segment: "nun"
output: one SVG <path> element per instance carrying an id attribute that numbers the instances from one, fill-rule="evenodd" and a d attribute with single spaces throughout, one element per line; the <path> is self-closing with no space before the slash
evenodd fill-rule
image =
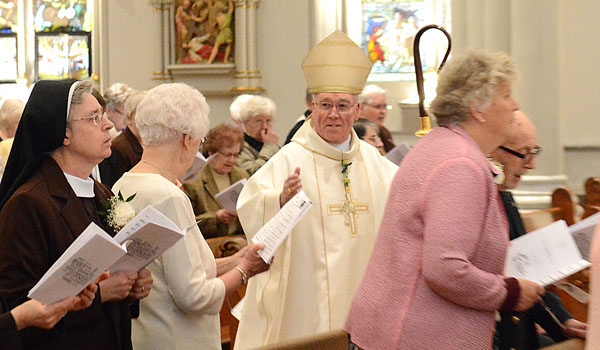
<path id="1" fill-rule="evenodd" d="M 111 137 L 108 131 L 114 126 L 103 114 L 100 106 L 92 94 L 92 81 L 41 81 L 35 84 L 24 110 L 0 186 L 0 302 L 5 312 L 27 300 L 27 293 L 86 227 L 93 222 L 111 233 L 98 214 L 112 195 L 109 189 L 89 177 L 95 165 L 110 155 Z M 131 349 L 131 318 L 129 304 L 147 296 L 151 288 L 152 278 L 149 270 L 117 272 L 99 283 L 92 305 L 88 307 L 74 305 L 60 322 L 50 330 L 30 328 L 19 331 L 24 349 Z"/>

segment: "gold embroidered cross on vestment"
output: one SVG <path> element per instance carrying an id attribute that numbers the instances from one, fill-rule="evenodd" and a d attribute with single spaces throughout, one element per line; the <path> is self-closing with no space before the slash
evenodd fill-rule
<path id="1" fill-rule="evenodd" d="M 342 173 L 344 176 L 343 181 L 345 198 L 341 204 L 333 204 L 327 205 L 328 215 L 337 214 L 343 214 L 344 216 L 345 225 L 350 226 L 350 232 L 351 236 L 358 236 L 356 221 L 356 215 L 369 212 L 368 204 L 364 203 L 357 203 L 353 198 L 350 188 L 350 180 L 348 176 L 348 168 L 352 163 L 342 159 Z"/>

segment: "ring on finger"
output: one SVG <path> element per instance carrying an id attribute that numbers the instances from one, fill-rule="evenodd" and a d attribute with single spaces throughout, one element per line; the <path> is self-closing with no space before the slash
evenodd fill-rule
<path id="1" fill-rule="evenodd" d="M 287 190 L 290 195 L 292 192 L 291 188 L 289 187 L 288 186 Z"/>

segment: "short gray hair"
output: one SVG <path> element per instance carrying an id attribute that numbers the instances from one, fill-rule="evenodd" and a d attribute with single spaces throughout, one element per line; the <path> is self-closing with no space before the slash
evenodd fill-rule
<path id="1" fill-rule="evenodd" d="M 137 107 L 141 100 L 145 97 L 146 93 L 146 91 L 143 91 L 139 92 L 133 92 L 125 102 L 124 107 L 124 111 L 126 120 L 131 120 L 132 115 L 135 113 Z"/>
<path id="2" fill-rule="evenodd" d="M 276 110 L 276 106 L 274 102 L 270 99 L 266 97 L 256 95 L 251 97 L 246 101 L 241 103 L 239 107 L 239 113 L 240 119 L 243 123 L 247 121 L 258 115 L 265 115 L 270 116 L 274 118 Z"/>
<path id="3" fill-rule="evenodd" d="M 442 70 L 440 74 L 436 91 L 437 95 L 431 104 L 429 110 L 435 117 L 438 125 L 448 125 L 457 124 L 467 120 L 471 113 L 470 108 L 471 103 L 477 110 L 486 111 L 490 106 L 499 86 L 506 83 L 511 83 L 518 79 L 520 75 L 513 60 L 507 54 L 500 52 L 493 54 L 477 51 L 467 51 L 465 55 L 450 61 Z"/>
<path id="4" fill-rule="evenodd" d="M 72 106 L 75 105 L 83 104 L 85 94 L 93 94 L 93 84 L 91 80 L 85 80 L 75 83 L 77 84 L 74 89 L 71 97 L 71 101 L 69 106 L 67 120 L 69 122 L 72 118 Z"/>
<path id="5" fill-rule="evenodd" d="M 108 88 L 104 95 L 104 98 L 106 102 L 106 108 L 111 111 L 115 111 L 117 107 L 124 104 L 129 96 L 130 96 L 134 90 L 127 85 L 123 83 L 115 83 Z"/>
<path id="6" fill-rule="evenodd" d="M 25 106 L 25 102 L 19 99 L 6 99 L 0 108 L 0 129 L 7 129 L 13 127 L 19 123 L 22 114 Z"/>
<path id="7" fill-rule="evenodd" d="M 235 121 L 240 122 L 242 121 L 240 117 L 240 110 L 241 106 L 247 102 L 247 101 L 253 97 L 253 95 L 247 94 L 241 94 L 235 98 L 231 104 L 229 109 L 230 109 L 231 118 Z"/>
<path id="8" fill-rule="evenodd" d="M 137 106 L 136 122 L 143 144 L 149 146 L 158 146 L 186 133 L 196 139 L 203 137 L 207 134 L 209 127 L 209 121 L 208 116 L 210 108 L 204 96 L 197 90 L 190 86 L 183 83 L 165 83 L 157 86 L 148 91 L 146 95 Z"/>
<path id="9" fill-rule="evenodd" d="M 361 104 L 366 104 L 371 102 L 373 97 L 374 96 L 378 95 L 382 96 L 387 97 L 387 90 L 384 89 L 374 84 L 369 84 L 364 87 L 361 93 L 358 97 L 358 102 Z"/>

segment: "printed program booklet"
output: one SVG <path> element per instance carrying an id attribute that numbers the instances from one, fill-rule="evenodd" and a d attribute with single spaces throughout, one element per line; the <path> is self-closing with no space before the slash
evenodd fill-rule
<path id="1" fill-rule="evenodd" d="M 583 258 L 588 260 L 595 227 L 600 219 L 600 212 L 599 212 L 584 219 L 568 227 L 573 237 L 580 251 Z"/>
<path id="2" fill-rule="evenodd" d="M 216 153 L 212 155 L 207 158 L 205 158 L 201 152 L 197 152 L 196 156 L 192 163 L 192 164 L 185 174 L 180 180 L 183 183 L 191 182 L 194 181 L 208 163 L 216 154 Z"/>
<path id="3" fill-rule="evenodd" d="M 590 266 L 590 262 L 582 258 L 581 254 L 564 220 L 559 220 L 539 229 L 526 234 L 511 241 L 507 253 L 505 272 L 507 276 L 526 279 L 536 282 L 542 286 L 546 286 L 569 276 Z"/>
<path id="4" fill-rule="evenodd" d="M 397 145 L 387 153 L 385 155 L 386 158 L 394 163 L 394 164 L 399 165 L 405 156 L 407 155 L 411 148 L 406 142 L 403 142 Z"/>
<path id="5" fill-rule="evenodd" d="M 226 189 L 216 195 L 215 198 L 223 207 L 225 209 L 234 213 L 237 213 L 236 208 L 237 201 L 241 191 L 246 183 L 246 179 L 245 178 L 238 181 L 230 186 Z"/>
<path id="6" fill-rule="evenodd" d="M 126 270 L 140 270 L 169 248 L 185 235 L 186 231 L 181 230 L 177 225 L 161 212 L 151 206 L 147 206 L 131 221 L 121 229 L 113 239 L 118 243 L 126 247 L 127 254 L 120 258 L 115 264 L 110 267 L 111 272 Z"/>
<path id="7" fill-rule="evenodd" d="M 266 246 L 258 252 L 266 263 L 270 262 L 276 251 L 298 222 L 306 213 L 312 205 L 312 201 L 308 198 L 302 189 L 297 194 L 288 201 L 256 234 L 252 239 L 253 244 L 263 244 Z"/>
<path id="8" fill-rule="evenodd" d="M 174 222 L 152 206 L 148 206 L 119 231 L 117 235 L 113 238 L 100 227 L 92 222 L 69 247 L 30 291 L 28 296 L 45 304 L 52 303 L 76 295 L 91 283 L 95 282 L 101 273 L 108 270 L 112 272 L 127 270 L 139 271 L 183 237 L 197 222 L 185 230 L 181 230 Z"/>
<path id="9" fill-rule="evenodd" d="M 39 301 L 45 304 L 50 304 L 78 294 L 90 284 L 96 281 L 98 277 L 119 259 L 126 254 L 126 250 L 101 228 L 92 222 L 75 240 L 29 292 L 28 297 Z"/>

